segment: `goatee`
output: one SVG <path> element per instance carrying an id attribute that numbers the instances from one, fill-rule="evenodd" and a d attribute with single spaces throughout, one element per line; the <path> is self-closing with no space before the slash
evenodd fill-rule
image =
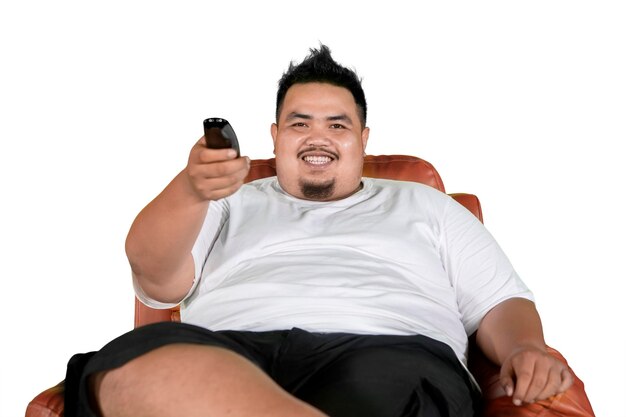
<path id="1" fill-rule="evenodd" d="M 300 180 L 299 184 L 300 190 L 302 194 L 306 199 L 313 200 L 318 200 L 322 201 L 327 200 L 332 196 L 335 188 L 335 179 L 330 180 L 322 183 L 310 182 Z"/>

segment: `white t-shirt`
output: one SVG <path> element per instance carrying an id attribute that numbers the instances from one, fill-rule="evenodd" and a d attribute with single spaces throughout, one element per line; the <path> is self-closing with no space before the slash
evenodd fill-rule
<path id="1" fill-rule="evenodd" d="M 476 331 L 483 316 L 498 303 L 513 297 L 532 299 L 532 294 L 520 279 L 497 243 L 475 216 L 447 195 L 427 186 L 417 183 L 364 178 L 362 190 L 340 201 L 317 202 L 298 199 L 283 192 L 275 176 L 246 184 L 235 194 L 210 204 L 205 222 L 193 249 L 196 272 L 194 286 L 181 305 L 181 321 L 216 330 L 238 330 L 261 331 L 301 328 L 313 332 L 344 332 L 360 334 L 425 335 L 448 344 L 462 362 L 466 362 L 467 336 Z M 149 300 L 138 287 L 138 296 L 149 306 L 160 308 L 170 306 Z"/>

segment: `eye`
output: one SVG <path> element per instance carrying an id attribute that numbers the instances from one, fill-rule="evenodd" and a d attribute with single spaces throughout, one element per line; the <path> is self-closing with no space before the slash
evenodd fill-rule
<path id="1" fill-rule="evenodd" d="M 292 127 L 307 127 L 307 125 L 303 122 L 296 122 L 292 124 Z"/>
<path id="2" fill-rule="evenodd" d="M 333 124 L 329 127 L 332 129 L 344 129 L 345 127 L 344 125 L 336 123 L 337 124 Z"/>

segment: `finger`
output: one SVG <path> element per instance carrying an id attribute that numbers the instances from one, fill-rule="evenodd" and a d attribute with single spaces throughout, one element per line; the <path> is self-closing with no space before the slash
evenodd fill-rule
<path id="1" fill-rule="evenodd" d="M 239 158 L 233 161 L 219 162 L 208 164 L 190 164 L 187 169 L 188 178 L 196 194 L 202 198 L 208 200 L 216 200 L 232 194 L 242 186 L 249 171 L 249 162 L 248 158 Z"/>
<path id="2" fill-rule="evenodd" d="M 194 186 L 203 194 L 206 195 L 214 190 L 219 190 L 235 186 L 240 187 L 243 183 L 245 179 L 247 171 L 235 171 L 237 172 L 227 175 L 223 175 L 212 177 L 207 177 L 199 176 L 193 179 Z"/>
<path id="3" fill-rule="evenodd" d="M 511 366 L 509 361 L 502 366 L 500 374 L 500 382 L 507 396 L 511 397 L 513 395 L 514 389 L 513 370 Z"/>
<path id="4" fill-rule="evenodd" d="M 200 144 L 198 151 L 198 161 L 201 163 L 210 163 L 224 161 L 232 160 L 237 158 L 237 152 L 233 149 L 229 148 L 219 149 L 213 149 L 207 148 Z"/>
<path id="5" fill-rule="evenodd" d="M 562 382 L 562 367 L 553 367 L 550 371 L 544 388 L 541 392 L 536 395 L 535 401 L 546 399 L 560 392 L 559 388 Z"/>
<path id="6" fill-rule="evenodd" d="M 242 158 L 238 158 L 233 160 L 220 161 L 210 163 L 194 164 L 190 167 L 190 173 L 195 177 L 205 179 L 228 177 L 246 178 L 249 168 L 249 159 L 246 157 Z"/>
<path id="7" fill-rule="evenodd" d="M 199 181 L 198 186 L 200 190 L 206 190 L 209 192 L 213 190 L 217 191 L 222 189 L 229 188 L 233 186 L 243 184 L 243 178 L 235 176 L 229 176 L 225 177 L 222 177 L 206 179 Z"/>
<path id="8" fill-rule="evenodd" d="M 207 141 L 205 136 L 204 135 L 196 142 L 195 146 L 200 146 L 206 149 L 228 149 L 230 148 L 211 148 L 207 145 Z"/>
<path id="9" fill-rule="evenodd" d="M 197 194 L 203 198 L 209 200 L 216 200 L 225 197 L 234 193 L 244 184 L 244 178 L 224 177 L 219 178 L 215 178 L 198 180 L 194 180 L 193 184 Z"/>
<path id="10" fill-rule="evenodd" d="M 531 384 L 534 372 L 534 364 L 525 363 L 521 366 L 517 368 L 514 368 L 515 376 L 515 386 L 513 394 L 513 403 L 518 406 L 522 404 L 525 400 Z"/>
<path id="11" fill-rule="evenodd" d="M 568 389 L 573 385 L 574 381 L 574 377 L 570 370 L 566 368 L 564 368 L 561 373 L 562 381 L 561 385 L 559 387 L 558 392 L 561 393 L 565 392 Z"/>
<path id="12" fill-rule="evenodd" d="M 243 183 L 236 183 L 226 187 L 218 189 L 211 190 L 211 191 L 207 197 L 208 200 L 215 201 L 229 196 L 233 194 L 240 188 Z"/>
<path id="13" fill-rule="evenodd" d="M 535 402 L 543 391 L 546 390 L 546 387 L 550 378 L 550 375 L 554 368 L 546 365 L 542 366 L 538 363 L 536 363 L 533 369 L 533 373 L 527 390 L 525 395 L 522 401 L 526 403 L 531 403 Z"/>

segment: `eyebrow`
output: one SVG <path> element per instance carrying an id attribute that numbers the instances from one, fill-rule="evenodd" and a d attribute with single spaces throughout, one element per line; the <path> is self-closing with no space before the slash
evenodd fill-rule
<path id="1" fill-rule="evenodd" d="M 331 121 L 343 121 L 353 125 L 352 119 L 346 114 L 340 114 L 338 115 L 329 116 L 324 120 Z M 286 119 L 287 121 L 295 119 L 299 119 L 312 120 L 314 116 L 307 114 L 292 112 L 287 115 Z"/>
<path id="2" fill-rule="evenodd" d="M 353 124 L 352 119 L 346 114 L 340 114 L 342 115 L 330 116 L 325 119 L 328 121 L 343 121 L 348 123 L 349 124 Z"/>
<path id="3" fill-rule="evenodd" d="M 310 120 L 314 118 L 310 115 L 294 112 L 292 112 L 288 114 L 286 118 L 287 121 L 294 119 L 303 119 Z"/>

